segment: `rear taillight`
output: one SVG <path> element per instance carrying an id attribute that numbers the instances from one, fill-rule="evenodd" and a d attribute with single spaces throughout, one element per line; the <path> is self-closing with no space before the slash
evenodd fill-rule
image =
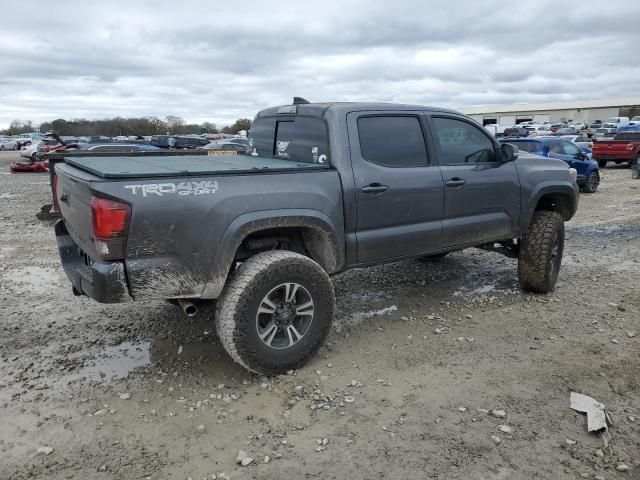
<path id="1" fill-rule="evenodd" d="M 57 197 L 58 189 L 58 175 L 54 173 L 53 176 L 53 182 L 52 186 L 53 196 L 53 204 L 55 212 L 60 215 L 61 213 Z"/>
<path id="2" fill-rule="evenodd" d="M 108 199 L 97 197 L 92 197 L 91 203 L 92 221 L 94 243 L 97 253 L 102 260 L 115 260 L 124 258 L 126 250 L 126 242 L 131 214 L 131 208 L 128 204 Z"/>

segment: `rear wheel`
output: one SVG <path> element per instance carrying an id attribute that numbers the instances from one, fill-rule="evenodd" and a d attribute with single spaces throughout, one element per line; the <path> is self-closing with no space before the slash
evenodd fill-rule
<path id="1" fill-rule="evenodd" d="M 600 168 L 605 168 L 607 164 L 607 161 L 605 160 L 598 160 L 598 164 Z"/>
<path id="2" fill-rule="evenodd" d="M 633 159 L 630 163 L 630 165 L 632 168 L 640 164 L 640 153 L 638 153 L 635 159 Z"/>
<path id="3" fill-rule="evenodd" d="M 518 276 L 520 285 L 523 290 L 540 293 L 547 293 L 553 290 L 556 283 L 561 264 L 564 241 L 564 222 L 562 217 L 559 213 L 550 211 L 536 211 L 527 232 L 520 242 L 518 261 Z"/>
<path id="4" fill-rule="evenodd" d="M 599 185 L 600 181 L 600 176 L 598 172 L 594 171 L 589 175 L 585 184 L 583 187 L 583 191 L 586 193 L 594 193 L 597 189 Z"/>
<path id="5" fill-rule="evenodd" d="M 219 337 L 225 349 L 234 360 L 253 372 L 269 375 L 281 374 L 304 365 L 321 347 L 329 334 L 334 315 L 335 301 L 333 287 L 327 274 L 315 261 L 297 253 L 279 250 L 259 253 L 242 264 L 231 275 L 217 304 L 216 326 Z"/>

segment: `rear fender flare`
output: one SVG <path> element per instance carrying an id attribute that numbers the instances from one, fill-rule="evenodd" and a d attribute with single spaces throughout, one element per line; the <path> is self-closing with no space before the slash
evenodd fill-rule
<path id="1" fill-rule="evenodd" d="M 216 252 L 210 269 L 211 279 L 201 297 L 208 298 L 216 298 L 220 295 L 231 267 L 236 251 L 247 236 L 258 231 L 283 227 L 307 227 L 312 229 L 328 240 L 329 253 L 325 256 L 329 257 L 322 266 L 329 274 L 340 270 L 344 263 L 344 235 L 342 227 L 337 228 L 329 217 L 320 211 L 309 209 L 288 209 L 284 210 L 268 210 L 243 214 L 232 221 L 228 227 L 219 245 L 215 246 Z"/>

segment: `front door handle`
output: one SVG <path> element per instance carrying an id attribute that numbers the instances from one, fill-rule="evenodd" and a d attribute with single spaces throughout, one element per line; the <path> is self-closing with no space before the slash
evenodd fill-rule
<path id="1" fill-rule="evenodd" d="M 466 184 L 466 180 L 463 179 L 458 177 L 454 177 L 445 182 L 445 185 L 451 187 L 460 187 Z"/>
<path id="2" fill-rule="evenodd" d="M 364 187 L 360 190 L 364 193 L 371 193 L 373 194 L 378 193 L 382 193 L 388 190 L 389 188 L 388 186 L 379 184 L 380 183 L 373 183 L 369 185 Z"/>

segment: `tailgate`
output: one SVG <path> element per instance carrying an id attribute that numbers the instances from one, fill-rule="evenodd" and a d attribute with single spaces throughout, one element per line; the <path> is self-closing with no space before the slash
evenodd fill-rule
<path id="1" fill-rule="evenodd" d="M 57 177 L 57 201 L 68 233 L 81 249 L 92 258 L 97 257 L 93 240 L 93 233 L 91 211 L 91 202 L 92 194 L 90 188 L 90 181 L 84 173 L 66 164 L 58 163 L 55 170 Z"/>

